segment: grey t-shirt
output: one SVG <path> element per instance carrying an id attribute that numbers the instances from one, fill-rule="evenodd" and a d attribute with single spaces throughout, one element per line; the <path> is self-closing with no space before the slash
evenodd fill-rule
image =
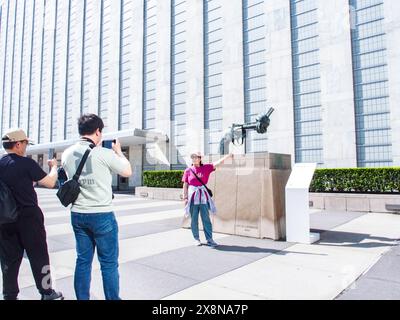
<path id="1" fill-rule="evenodd" d="M 112 173 L 120 174 L 129 168 L 130 164 L 128 160 L 124 157 L 120 157 L 112 150 L 98 146 L 92 149 L 79 179 L 81 186 L 81 191 L 77 200 L 71 208 L 71 211 L 79 213 L 103 213 L 113 211 L 112 200 Z M 75 173 L 84 154 L 89 147 L 90 143 L 86 141 L 81 141 L 65 150 L 62 156 L 62 165 L 66 172 L 69 179 L 71 179 Z"/>

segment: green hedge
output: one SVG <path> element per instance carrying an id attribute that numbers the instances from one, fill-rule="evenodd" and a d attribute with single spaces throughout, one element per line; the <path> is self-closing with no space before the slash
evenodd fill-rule
<path id="1" fill-rule="evenodd" d="M 395 193 L 399 194 L 400 186 L 400 168 L 382 168 L 378 169 L 372 168 L 362 168 L 358 169 L 318 169 L 315 174 L 310 189 L 311 192 L 323 192 L 333 193 L 337 192 L 346 193 Z"/>
<path id="2" fill-rule="evenodd" d="M 400 168 L 387 168 L 377 169 L 370 168 L 366 169 L 317 169 L 310 188 L 310 192 L 331 193 L 392 193 L 400 194 Z M 181 188 L 183 185 L 181 181 L 183 170 L 176 170 L 172 171 L 146 171 L 143 173 L 144 179 L 144 185 L 148 187 Z"/>
<path id="3" fill-rule="evenodd" d="M 184 170 L 173 170 L 169 171 L 143 171 L 143 181 L 144 186 L 150 187 L 171 188 L 182 188 L 183 184 L 181 181 L 183 174 Z"/>

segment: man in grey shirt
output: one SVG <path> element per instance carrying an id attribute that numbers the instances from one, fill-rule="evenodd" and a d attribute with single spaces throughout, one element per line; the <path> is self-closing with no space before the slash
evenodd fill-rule
<path id="1" fill-rule="evenodd" d="M 81 186 L 79 196 L 71 208 L 71 220 L 77 244 L 77 257 L 74 281 L 75 292 L 78 300 L 90 300 L 90 292 L 91 270 L 95 247 L 97 251 L 98 257 L 101 267 L 104 292 L 107 300 L 119 300 L 119 283 L 118 260 L 119 249 L 118 242 L 118 227 L 112 207 L 112 173 L 118 174 L 124 177 L 129 177 L 133 174 L 130 163 L 125 157 L 121 150 L 121 146 L 117 139 L 110 150 L 101 146 L 104 124 L 101 118 L 93 114 L 85 114 L 79 118 L 78 122 L 80 141 L 66 150 L 62 156 L 62 165 L 69 179 L 73 177 L 85 152 L 88 148 L 92 148 L 79 180 Z"/>

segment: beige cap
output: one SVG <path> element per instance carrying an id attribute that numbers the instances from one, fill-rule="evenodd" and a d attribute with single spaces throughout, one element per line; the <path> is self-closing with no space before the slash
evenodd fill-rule
<path id="1" fill-rule="evenodd" d="M 4 134 L 2 138 L 2 142 L 13 142 L 28 141 L 29 144 L 33 144 L 33 143 L 27 136 L 24 130 L 20 129 L 10 129 L 9 131 Z"/>
<path id="2" fill-rule="evenodd" d="M 195 151 L 197 152 L 192 152 L 190 156 L 193 157 L 191 156 L 203 157 L 202 153 L 199 151 Z"/>

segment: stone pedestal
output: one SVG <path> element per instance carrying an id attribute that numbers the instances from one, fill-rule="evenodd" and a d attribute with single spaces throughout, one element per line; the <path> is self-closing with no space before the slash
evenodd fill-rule
<path id="1" fill-rule="evenodd" d="M 266 238 L 277 240 L 285 238 L 285 187 L 291 172 L 291 156 L 287 155 L 267 153 L 235 155 L 233 160 L 227 160 L 225 164 L 220 166 L 210 177 L 208 186 L 213 192 L 218 212 L 216 216 L 211 215 L 212 219 L 214 232 L 258 238 Z M 205 157 L 204 163 L 216 162 L 221 156 Z M 190 219 L 185 219 L 183 227 L 190 227 Z"/>

